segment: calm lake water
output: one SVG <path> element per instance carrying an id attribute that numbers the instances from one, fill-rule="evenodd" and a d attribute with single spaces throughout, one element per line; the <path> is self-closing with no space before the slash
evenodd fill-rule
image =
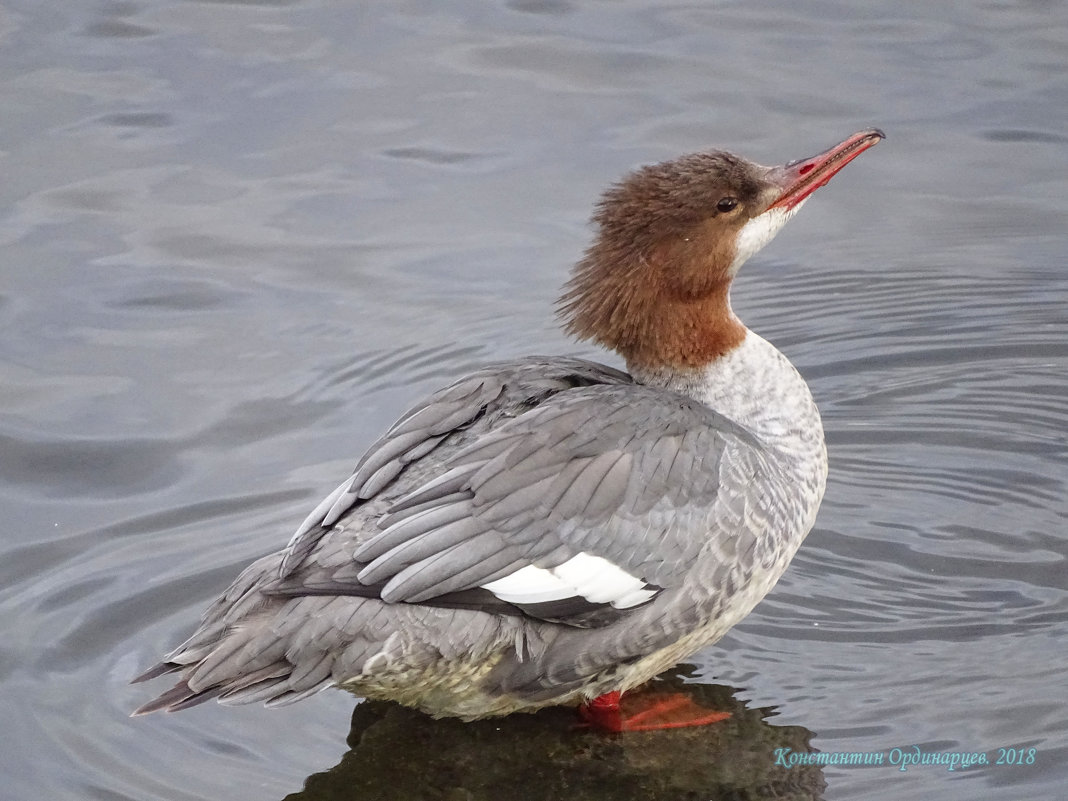
<path id="1" fill-rule="evenodd" d="M 504 798 L 616 798 L 1051 799 L 1068 779 L 1068 568 L 1068 5 L 1049 2 L 607 2 L 452 0 L 364 3 L 287 0 L 50 3 L 10 0 L 0 4 L 0 546 L 1 797 L 19 799 Z M 808 378 L 824 414 L 832 465 L 818 525 L 776 591 L 725 639 L 697 656 L 685 679 L 735 711 L 731 723 L 705 730 L 599 739 L 570 731 L 566 711 L 470 727 L 413 715 L 331 691 L 283 710 L 207 705 L 175 716 L 126 717 L 164 684 L 129 686 L 128 680 L 189 633 L 198 613 L 248 561 L 278 546 L 406 404 L 484 361 L 531 352 L 597 354 L 565 340 L 551 317 L 556 290 L 588 239 L 587 213 L 602 187 L 636 165 L 716 144 L 769 164 L 809 155 L 871 124 L 889 138 L 846 170 L 742 273 L 733 305 L 752 327 L 779 345 Z M 937 753 L 1035 749 L 1033 764 L 958 767 L 889 765 L 894 748 Z M 884 754 L 884 765 L 787 770 L 773 764 L 773 748 Z"/>

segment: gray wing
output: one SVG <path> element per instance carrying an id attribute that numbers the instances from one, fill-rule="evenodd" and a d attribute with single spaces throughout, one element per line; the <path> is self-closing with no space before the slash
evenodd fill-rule
<path id="1" fill-rule="evenodd" d="M 379 532 L 354 549 L 351 561 L 329 575 L 297 576 L 274 590 L 296 594 L 314 584 L 337 594 L 376 595 L 388 602 L 444 603 L 488 607 L 488 599 L 503 601 L 532 616 L 579 625 L 604 625 L 652 599 L 663 589 L 679 586 L 707 541 L 703 534 L 719 495 L 720 463 L 728 449 L 763 450 L 757 438 L 726 418 L 685 396 L 641 385 L 600 384 L 558 391 L 483 433 L 445 461 L 438 472 L 394 502 L 377 524 Z M 352 485 L 370 487 L 384 457 L 396 449 L 384 446 L 366 457 Z M 404 417 L 395 431 L 424 412 Z"/>
<path id="2" fill-rule="evenodd" d="M 499 419 L 520 414 L 556 394 L 570 389 L 597 384 L 634 384 L 628 374 L 600 364 L 577 358 L 531 356 L 516 360 L 491 364 L 439 391 L 405 413 L 362 457 L 351 476 L 311 511 L 288 543 L 280 566 L 280 579 L 291 575 L 314 549 L 326 532 L 354 507 L 391 489 L 406 468 L 424 459 L 444 440 L 474 426 L 492 427 Z"/>

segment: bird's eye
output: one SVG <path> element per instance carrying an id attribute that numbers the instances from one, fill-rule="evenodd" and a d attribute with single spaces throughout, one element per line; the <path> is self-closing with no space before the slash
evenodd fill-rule
<path id="1" fill-rule="evenodd" d="M 731 197 L 724 197 L 718 201 L 717 206 L 718 211 L 723 212 L 728 212 L 734 209 L 738 203 L 738 199 Z"/>

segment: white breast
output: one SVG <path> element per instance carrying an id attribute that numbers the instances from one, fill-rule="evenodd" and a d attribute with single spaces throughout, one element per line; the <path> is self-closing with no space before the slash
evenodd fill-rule
<path id="1" fill-rule="evenodd" d="M 778 455 L 781 468 L 793 476 L 794 499 L 802 512 L 798 522 L 806 533 L 812 525 L 826 486 L 827 458 L 822 422 L 814 400 L 804 379 L 783 354 L 760 336 L 749 330 L 741 345 L 711 364 L 692 370 L 633 368 L 631 372 L 641 382 L 679 392 L 700 401 L 758 436 L 767 447 Z"/>

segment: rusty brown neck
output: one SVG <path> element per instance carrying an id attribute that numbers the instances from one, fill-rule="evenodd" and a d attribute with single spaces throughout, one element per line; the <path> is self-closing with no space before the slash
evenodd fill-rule
<path id="1" fill-rule="evenodd" d="M 707 365 L 739 346 L 746 336 L 746 328 L 731 311 L 729 299 L 730 279 L 723 275 L 708 274 L 699 282 L 687 280 L 685 275 L 676 270 L 670 272 L 642 258 L 628 269 L 610 269 L 587 260 L 579 265 L 561 301 L 561 310 L 568 332 L 581 339 L 590 339 L 621 354 L 632 367 L 694 369 Z"/>

